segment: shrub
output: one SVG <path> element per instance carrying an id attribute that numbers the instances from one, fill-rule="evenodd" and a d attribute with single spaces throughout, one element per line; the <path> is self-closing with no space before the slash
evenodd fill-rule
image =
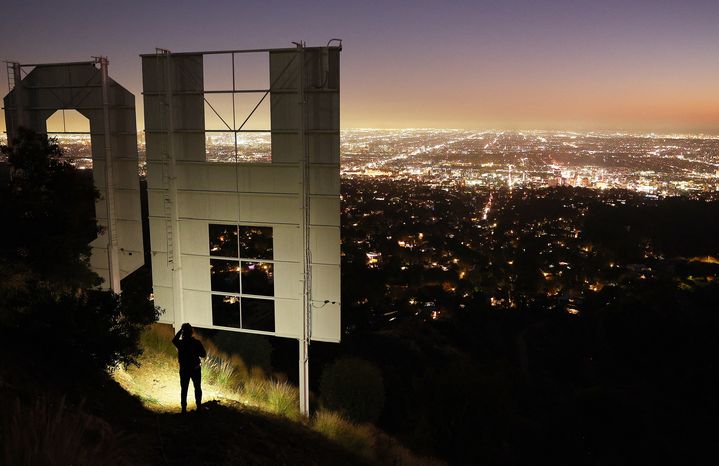
<path id="1" fill-rule="evenodd" d="M 267 404 L 270 411 L 278 415 L 295 420 L 300 419 L 300 414 L 298 406 L 299 400 L 298 389 L 284 382 L 270 382 L 267 386 Z"/>
<path id="2" fill-rule="evenodd" d="M 258 405 L 266 403 L 268 390 L 267 386 L 269 382 L 261 379 L 251 378 L 244 382 L 242 389 L 243 394 L 252 404 Z"/>
<path id="3" fill-rule="evenodd" d="M 220 331 L 214 336 L 213 341 L 221 350 L 227 353 L 238 355 L 244 361 L 247 366 L 261 368 L 268 373 L 272 368 L 271 363 L 272 347 L 267 336 L 260 335 L 236 333 L 238 332 Z"/>
<path id="4" fill-rule="evenodd" d="M 174 335 L 171 325 L 154 324 L 145 328 L 140 337 L 140 345 L 144 352 L 152 352 L 171 357 L 174 359 L 177 357 L 177 350 L 172 343 Z"/>
<path id="5" fill-rule="evenodd" d="M 96 289 L 103 280 L 90 269 L 90 243 L 101 232 L 94 215 L 94 204 L 99 195 L 90 177 L 62 159 L 62 151 L 55 140 L 22 128 L 11 146 L 2 146 L 0 150 L 9 163 L 13 175 L 9 184 L 0 184 L 0 215 L 12 228 L 0 228 L 0 329 L 18 342 L 41 341 L 46 348 L 53 348 L 41 356 L 57 367 L 75 365 L 75 370 L 86 368 L 96 369 L 136 363 L 140 354 L 139 339 L 144 327 L 158 319 L 158 310 L 148 299 L 151 283 L 148 275 L 142 276 L 142 269 L 126 278 L 122 296 Z"/>
<path id="6" fill-rule="evenodd" d="M 328 409 L 342 412 L 351 419 L 360 422 L 373 422 L 377 420 L 382 411 L 384 404 L 384 388 L 382 376 L 378 368 L 370 362 L 356 358 L 345 358 L 337 360 L 323 371 L 320 382 L 321 399 L 324 407 Z"/>
<path id="7" fill-rule="evenodd" d="M 374 449 L 374 436 L 371 430 L 368 426 L 363 426 L 352 423 L 337 413 L 323 410 L 317 412 L 312 421 L 312 428 L 326 437 L 336 442 L 345 448 L 362 456 L 371 457 Z"/>
<path id="8" fill-rule="evenodd" d="M 207 352 L 207 356 L 201 360 L 201 364 L 203 375 L 208 384 L 213 384 L 226 391 L 232 391 L 236 390 L 239 383 L 239 378 L 234 366 L 228 357 L 220 353 L 215 353 L 211 347 Z"/>
<path id="9" fill-rule="evenodd" d="M 21 128 L 12 146 L 1 146 L 0 151 L 7 159 L 13 175 L 10 182 L 0 184 L 0 214 L 9 227 L 0 229 L 0 317 L 7 323 L 11 323 L 15 314 L 41 290 L 56 296 L 99 285 L 101 278 L 89 269 L 90 243 L 101 232 L 94 215 L 94 204 L 99 195 L 87 173 L 77 169 L 62 159 L 62 152 L 55 139 Z"/>
<path id="10" fill-rule="evenodd" d="M 23 335 L 27 335 L 27 341 L 42 341 L 46 348 L 53 348 L 52 352 L 45 352 L 43 356 L 48 362 L 57 362 L 65 365 L 70 362 L 77 365 L 76 369 L 100 369 L 113 368 L 120 365 L 136 364 L 142 351 L 139 344 L 140 337 L 145 327 L 157 319 L 158 314 L 152 303 L 138 304 L 124 295 L 119 296 L 108 291 L 89 290 L 55 298 L 46 295 L 36 297 L 30 310 L 21 316 L 16 337 L 20 339 Z"/>

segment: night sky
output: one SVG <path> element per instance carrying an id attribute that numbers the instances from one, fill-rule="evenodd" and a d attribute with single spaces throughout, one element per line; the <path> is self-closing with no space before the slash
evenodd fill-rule
<path id="1" fill-rule="evenodd" d="M 140 53 L 153 52 L 156 46 L 178 51 L 280 47 L 291 46 L 291 41 L 304 40 L 310 45 L 325 45 L 330 38 L 342 38 L 342 127 L 421 127 L 491 129 L 612 129 L 719 133 L 719 0 L 619 0 L 394 1 L 149 1 L 124 0 L 120 2 L 11 0 L 3 3 L 0 58 L 28 63 L 84 60 L 100 54 L 110 57 L 110 74 L 138 96 L 138 120 L 142 128 Z M 0 89 L 5 94 L 5 70 L 3 66 Z"/>

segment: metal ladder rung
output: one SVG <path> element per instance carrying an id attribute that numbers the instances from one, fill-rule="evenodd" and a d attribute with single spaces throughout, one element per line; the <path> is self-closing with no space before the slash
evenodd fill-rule
<path id="1" fill-rule="evenodd" d="M 16 64 L 12 62 L 4 62 L 6 63 L 6 67 L 8 86 L 8 92 L 12 91 L 15 87 L 16 83 L 15 78 L 15 71 L 14 69 Z"/>
<path id="2" fill-rule="evenodd" d="M 164 201 L 164 214 L 166 218 L 166 222 L 165 224 L 166 228 L 167 250 L 167 262 L 169 267 L 172 268 L 174 265 L 174 247 L 173 234 L 171 220 L 171 213 L 172 205 L 169 196 L 165 196 Z"/>

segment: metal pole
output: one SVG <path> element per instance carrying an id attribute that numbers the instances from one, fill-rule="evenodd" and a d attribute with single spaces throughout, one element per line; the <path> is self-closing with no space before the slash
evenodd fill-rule
<path id="1" fill-rule="evenodd" d="M 118 248 L 114 192 L 113 159 L 111 147 L 110 122 L 109 118 L 108 66 L 108 61 L 107 57 L 98 57 L 101 70 L 101 76 L 103 111 L 104 134 L 105 156 L 105 173 L 106 195 L 108 222 L 108 256 L 110 279 L 110 287 L 112 291 L 119 294 L 121 292 L 120 277 L 119 248 Z"/>
<path id="2" fill-rule="evenodd" d="M 301 227 L 303 239 L 303 329 L 302 338 L 299 342 L 299 391 L 300 413 L 308 418 L 310 413 L 309 404 L 309 346 L 311 335 L 311 276 L 310 237 L 309 233 L 310 215 L 309 182 L 309 155 L 306 142 L 306 105 L 304 91 L 305 84 L 304 79 L 304 43 L 300 42 L 296 45 L 299 56 L 299 87 L 300 125 L 299 132 L 301 152 L 301 161 L 300 159 L 302 194 L 302 210 Z"/>
<path id="3" fill-rule="evenodd" d="M 15 110 L 14 121 L 12 125 L 12 130 L 9 125 L 7 130 L 13 133 L 8 132 L 7 139 L 8 144 L 12 144 L 12 140 L 17 136 L 18 127 L 25 126 L 24 115 L 24 96 L 21 72 L 21 65 L 18 63 L 12 63 L 11 65 L 13 76 L 15 95 Z"/>
<path id="4" fill-rule="evenodd" d="M 179 216 L 177 198 L 178 198 L 177 185 L 174 128 L 173 95 L 173 80 L 172 53 L 167 50 L 163 50 L 165 70 L 166 101 L 168 117 L 168 126 L 167 130 L 169 163 L 168 170 L 168 192 L 170 205 L 171 239 L 172 252 L 168 250 L 168 255 L 172 254 L 173 301 L 175 328 L 179 328 L 178 321 L 184 324 L 184 303 L 182 294 L 183 288 L 183 282 L 181 272 L 181 257 Z"/>

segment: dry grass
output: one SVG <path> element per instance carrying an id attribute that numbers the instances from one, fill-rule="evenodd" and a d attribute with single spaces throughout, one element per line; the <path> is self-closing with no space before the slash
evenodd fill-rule
<path id="1" fill-rule="evenodd" d="M 81 407 L 74 409 L 67 405 L 64 398 L 50 399 L 44 397 L 39 399 L 31 407 L 23 406 L 18 399 L 3 418 L 3 439 L 0 452 L 0 463 L 8 465 L 24 466 L 64 464 L 95 465 L 128 465 L 132 463 L 125 453 L 129 450 L 129 437 L 115 431 L 105 421 L 84 412 Z"/>
<path id="2" fill-rule="evenodd" d="M 266 405 L 270 412 L 289 419 L 297 421 L 301 419 L 299 408 L 299 393 L 297 388 L 285 382 L 270 381 L 267 385 Z"/>
<path id="3" fill-rule="evenodd" d="M 347 420 L 337 413 L 321 409 L 311 420 L 303 419 L 299 411 L 299 391 L 280 376 L 268 375 L 260 368 L 247 366 L 239 356 L 224 353 L 209 341 L 202 340 L 209 356 L 202 361 L 203 381 L 203 402 L 221 401 L 230 406 L 240 406 L 267 412 L 292 421 L 303 423 L 336 443 L 368 460 L 387 464 L 428 466 L 444 464 L 435 460 L 417 457 L 396 441 L 369 424 L 357 424 Z M 139 361 L 140 367 L 119 368 L 113 372 L 113 377 L 126 390 L 140 399 L 145 407 L 157 412 L 180 412 L 179 379 L 176 350 L 171 341 L 174 335 L 172 327 L 157 324 L 148 328 L 142 336 L 141 341 L 144 352 Z"/>
<path id="4" fill-rule="evenodd" d="M 203 382 L 212 385 L 225 392 L 232 392 L 237 391 L 241 383 L 241 373 L 235 369 L 235 366 L 230 359 L 218 354 L 212 350 L 207 350 L 207 357 L 203 359 L 201 365 L 203 376 Z"/>
<path id="5" fill-rule="evenodd" d="M 320 410 L 316 414 L 313 419 L 311 424 L 312 428 L 331 440 L 333 440 L 347 449 L 354 452 L 359 455 L 372 459 L 374 451 L 375 436 L 371 429 L 368 425 L 361 425 L 350 422 L 339 414 L 331 411 Z"/>
<path id="6" fill-rule="evenodd" d="M 266 375 L 262 369 L 253 367 L 249 368 L 239 356 L 227 354 L 221 351 L 210 341 L 202 340 L 207 352 L 207 357 L 202 360 L 203 401 L 214 401 L 231 400 L 294 420 L 299 419 L 297 388 Z M 177 352 L 171 341 L 174 335 L 172 328 L 166 325 L 153 325 L 144 332 L 141 338 L 143 354 L 139 359 L 140 367 L 118 368 L 112 375 L 127 391 L 137 396 L 147 408 L 160 412 L 172 412 L 180 410 L 179 394 L 179 376 L 177 362 Z"/>
<path id="7" fill-rule="evenodd" d="M 355 423 L 332 411 L 319 410 L 311 420 L 311 428 L 342 446 L 346 449 L 374 463 L 411 466 L 440 466 L 446 464 L 436 459 L 418 456 L 402 445 L 396 440 L 370 424 Z"/>

